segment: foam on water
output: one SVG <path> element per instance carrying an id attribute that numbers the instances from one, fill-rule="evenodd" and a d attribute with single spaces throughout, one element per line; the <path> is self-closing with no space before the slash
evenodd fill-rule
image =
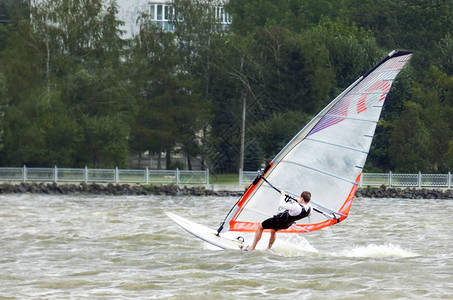
<path id="1" fill-rule="evenodd" d="M 330 256 L 339 257 L 362 258 L 385 258 L 389 257 L 400 258 L 410 258 L 419 256 L 419 254 L 413 252 L 402 248 L 398 245 L 389 244 L 383 245 L 370 244 L 363 246 L 356 246 L 344 249 L 337 252 L 328 252 L 324 253 L 314 247 L 304 238 L 299 238 L 297 242 L 294 242 L 294 239 L 290 240 L 281 240 L 275 243 L 273 249 L 276 254 L 287 257 L 308 256 Z"/>
<path id="2" fill-rule="evenodd" d="M 324 252 L 319 250 L 312 246 L 309 241 L 302 235 L 287 234 L 289 235 L 277 235 L 277 239 L 272 249 L 275 254 L 286 257 L 313 256 L 325 256 L 323 255 L 338 257 L 375 258 L 385 258 L 387 257 L 406 258 L 416 257 L 420 255 L 392 243 L 380 245 L 375 244 L 361 245 L 351 247 L 334 252 Z M 269 234 L 264 233 L 260 242 L 257 247 L 257 250 L 266 250 Z M 247 234 L 246 237 L 246 242 L 253 240 L 253 235 Z"/>
<path id="3" fill-rule="evenodd" d="M 300 235 L 291 234 L 285 235 L 281 234 L 277 234 L 277 238 L 272 248 L 272 253 L 282 256 L 287 257 L 307 256 L 314 255 L 318 255 L 319 251 L 309 243 L 307 239 Z M 239 236 L 245 239 L 244 245 L 250 245 L 252 242 L 254 237 L 254 233 L 248 233 L 227 232 L 223 234 L 223 236 L 231 239 L 235 239 Z M 267 247 L 269 239 L 269 233 L 265 232 L 262 237 L 255 250 L 262 251 L 267 251 Z M 213 251 L 222 249 L 206 242 L 203 242 L 202 248 L 206 250 L 211 250 Z"/>
<path id="4" fill-rule="evenodd" d="M 313 256 L 319 255 L 319 251 L 314 247 L 310 243 L 306 238 L 300 235 L 290 234 L 292 235 L 288 235 L 281 237 L 277 236 L 277 239 L 273 247 L 274 252 L 278 255 L 286 257 Z"/>
<path id="5" fill-rule="evenodd" d="M 390 244 L 382 245 L 371 244 L 364 246 L 356 246 L 352 248 L 343 250 L 338 253 L 331 254 L 335 256 L 370 258 L 382 258 L 386 257 L 407 258 L 419 256 L 419 255 L 415 253 L 408 250 L 404 249 L 397 245 Z"/>
<path id="6" fill-rule="evenodd" d="M 378 245 L 374 244 L 370 244 L 362 246 L 356 246 L 344 249 L 337 252 L 333 252 L 323 253 L 311 245 L 307 239 L 300 235 L 277 235 L 277 239 L 272 249 L 275 254 L 287 257 L 291 257 L 321 255 L 325 255 L 339 257 L 375 258 L 395 257 L 398 258 L 407 258 L 419 256 L 418 254 L 402 248 L 398 245 L 391 244 Z M 262 251 L 266 250 L 269 234 L 264 233 L 261 240 L 256 249 Z M 203 243 L 203 249 L 208 250 L 219 250 L 221 249 L 208 243 Z M 246 238 L 246 244 L 250 244 L 253 239 L 253 234 L 252 233 L 241 234 Z M 233 239 L 236 237 L 237 233 L 227 232 L 225 236 Z"/>

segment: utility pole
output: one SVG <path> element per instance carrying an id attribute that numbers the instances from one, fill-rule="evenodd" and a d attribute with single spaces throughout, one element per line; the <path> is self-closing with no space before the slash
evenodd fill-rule
<path id="1" fill-rule="evenodd" d="M 242 101 L 243 105 L 242 114 L 241 136 L 240 155 L 240 162 L 239 166 L 240 170 L 244 171 L 244 162 L 245 142 L 245 131 L 246 115 L 247 93 L 245 89 L 244 90 L 242 94 Z"/>

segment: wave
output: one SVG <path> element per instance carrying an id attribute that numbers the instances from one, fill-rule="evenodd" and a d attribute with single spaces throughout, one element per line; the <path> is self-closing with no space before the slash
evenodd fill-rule
<path id="1" fill-rule="evenodd" d="M 337 256 L 349 257 L 368 258 L 383 258 L 387 257 L 406 258 L 415 257 L 420 256 L 412 251 L 401 248 L 399 245 L 395 245 L 391 244 L 381 245 L 371 244 L 364 246 L 356 246 L 350 249 L 345 249 L 340 252 L 332 255 Z"/>
<path id="2" fill-rule="evenodd" d="M 357 258 L 409 258 L 418 256 L 420 255 L 398 245 L 390 244 L 392 243 L 380 245 L 374 244 L 362 245 L 358 245 L 343 249 L 335 248 L 335 252 L 331 252 L 323 250 L 319 250 L 312 246 L 308 240 L 300 236 L 295 238 L 277 240 L 272 250 L 278 255 L 287 257 L 300 256 L 314 256 L 319 257 L 323 256 Z"/>
<path id="3" fill-rule="evenodd" d="M 319 250 L 311 244 L 305 237 L 298 235 L 277 236 L 277 239 L 272 248 L 271 252 L 277 255 L 285 257 L 298 257 L 302 256 L 321 257 L 325 256 L 336 257 L 359 258 L 410 258 L 420 256 L 418 254 L 391 243 L 380 245 L 375 244 L 361 245 L 357 245 L 342 249 L 339 248 L 337 244 L 335 244 L 335 251 L 330 253 L 328 249 Z M 257 250 L 265 251 L 267 246 L 269 235 L 265 233 L 257 247 Z M 253 234 L 245 233 L 243 235 L 246 241 L 246 244 L 250 244 L 253 239 Z M 219 248 L 204 242 L 203 248 L 206 250 L 219 250 Z M 234 238 L 234 234 L 228 235 L 229 238 Z"/>

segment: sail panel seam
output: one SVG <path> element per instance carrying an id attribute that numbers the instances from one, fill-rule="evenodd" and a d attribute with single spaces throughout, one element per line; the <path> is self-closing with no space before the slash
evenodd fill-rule
<path id="1" fill-rule="evenodd" d="M 388 91 L 382 91 L 370 92 L 358 91 L 356 92 L 352 91 L 347 95 L 377 95 L 388 94 Z"/>
<path id="2" fill-rule="evenodd" d="M 346 119 L 354 121 L 362 121 L 364 122 L 377 124 L 378 122 L 379 121 L 363 119 L 359 118 L 348 117 L 340 115 L 331 114 L 327 114 L 323 117 L 327 117 L 325 116 L 341 119 Z"/>
<path id="3" fill-rule="evenodd" d="M 271 212 L 271 214 L 260 212 L 257 210 L 249 208 L 244 208 L 246 209 L 243 209 L 241 214 L 245 213 L 244 212 L 248 213 L 252 213 L 263 216 L 263 217 L 267 218 L 273 215 Z M 237 221 L 237 219 L 234 219 L 234 221 Z"/>
<path id="4" fill-rule="evenodd" d="M 346 178 L 341 177 L 334 174 L 330 173 L 305 165 L 299 163 L 286 160 L 281 161 L 286 163 L 295 165 L 308 169 L 317 173 L 325 175 L 342 181 L 349 183 L 353 185 L 357 185 L 357 183 Z"/>
<path id="5" fill-rule="evenodd" d="M 304 140 L 307 140 L 312 141 L 328 145 L 340 148 L 351 150 L 355 152 L 359 152 L 367 155 L 370 152 L 355 148 L 338 144 L 328 142 L 319 140 L 318 139 L 310 138 L 309 137 Z"/>

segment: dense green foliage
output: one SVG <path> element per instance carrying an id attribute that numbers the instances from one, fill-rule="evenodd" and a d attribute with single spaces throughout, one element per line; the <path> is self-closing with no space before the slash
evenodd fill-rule
<path id="1" fill-rule="evenodd" d="M 400 74 L 388 97 L 366 167 L 366 171 L 429 172 L 447 172 L 453 163 L 453 9 L 451 0 L 383 0 L 230 0 L 226 8 L 234 19 L 229 31 L 225 31 L 215 21 L 205 1 L 174 0 L 177 13 L 174 32 L 164 32 L 146 21 L 148 16 L 142 14 L 140 33 L 130 39 L 122 38 L 115 0 L 66 0 L 44 1 L 31 8 L 18 1 L 0 0 L 0 8 L 10 20 L 0 26 L 0 166 L 42 166 L 79 167 L 87 165 L 98 167 L 126 166 L 128 154 L 166 153 L 166 168 L 172 167 L 171 154 L 178 151 L 184 154 L 191 169 L 191 157 L 201 157 L 202 166 L 220 172 L 236 171 L 239 165 L 240 137 L 243 104 L 247 109 L 246 120 L 245 169 L 254 170 L 271 159 L 307 121 L 341 91 L 393 49 L 409 49 L 415 53 L 410 65 Z"/>

